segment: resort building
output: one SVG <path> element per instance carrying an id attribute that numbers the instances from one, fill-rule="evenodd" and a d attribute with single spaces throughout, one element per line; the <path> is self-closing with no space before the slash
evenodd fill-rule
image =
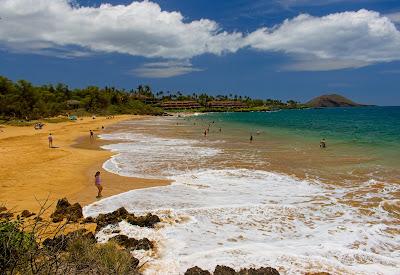
<path id="1" fill-rule="evenodd" d="M 160 107 L 161 107 L 164 109 L 198 109 L 202 107 L 198 102 L 194 101 L 169 101 L 161 103 Z"/>

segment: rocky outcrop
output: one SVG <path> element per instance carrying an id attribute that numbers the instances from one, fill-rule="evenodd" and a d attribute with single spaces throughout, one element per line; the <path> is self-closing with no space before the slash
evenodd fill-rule
<path id="1" fill-rule="evenodd" d="M 248 269 L 246 268 L 236 271 L 232 268 L 225 266 L 217 265 L 213 273 L 211 273 L 196 266 L 189 269 L 185 272 L 185 275 L 209 275 L 213 274 L 214 275 L 279 275 L 279 272 L 275 269 L 271 267 L 262 267 L 257 269 L 253 268 Z"/>
<path id="2" fill-rule="evenodd" d="M 49 217 L 51 217 L 53 222 L 60 222 L 65 219 L 67 219 L 67 221 L 77 222 L 79 219 L 83 218 L 82 209 L 81 205 L 78 203 L 71 205 L 67 199 L 63 197 L 63 199 L 58 200 L 55 212 Z"/>
<path id="3" fill-rule="evenodd" d="M 354 102 L 340 95 L 336 94 L 330 94 L 328 95 L 323 95 L 315 98 L 306 103 L 308 106 L 316 108 L 333 107 L 349 107 L 364 106 L 362 105 Z"/>
<path id="4" fill-rule="evenodd" d="M 148 227 L 152 228 L 157 223 L 161 221 L 157 215 L 148 214 L 144 216 L 135 216 L 134 214 L 130 214 L 125 208 L 122 207 L 112 212 L 105 214 L 99 214 L 95 220 L 96 224 L 97 222 L 96 232 L 102 228 L 110 224 L 116 224 L 124 220 L 133 225 L 136 225 L 142 227 Z"/>
<path id="5" fill-rule="evenodd" d="M 129 250 L 149 250 L 153 248 L 153 244 L 149 239 L 145 238 L 138 240 L 134 238 L 129 238 L 128 236 L 124 235 L 118 235 L 109 239 L 109 241 L 113 241 L 117 243 L 119 245 Z"/>

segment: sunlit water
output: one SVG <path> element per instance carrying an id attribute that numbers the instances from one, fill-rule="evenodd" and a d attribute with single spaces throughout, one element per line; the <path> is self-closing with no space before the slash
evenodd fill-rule
<path id="1" fill-rule="evenodd" d="M 237 268 L 245 267 L 273 266 L 283 274 L 297 274 L 309 271 L 326 271 L 335 274 L 400 274 L 400 192 L 396 156 L 400 152 L 386 150 L 391 147 L 398 148 L 398 136 L 381 138 L 382 143 L 355 141 L 350 131 L 342 130 L 337 134 L 332 125 L 323 131 L 317 125 L 322 124 L 325 128 L 327 121 L 312 112 L 313 127 L 302 127 L 308 123 L 296 122 L 301 115 L 307 120 L 308 114 L 301 113 L 277 114 L 266 113 L 238 114 L 215 114 L 186 118 L 157 118 L 148 120 L 127 122 L 101 138 L 113 143 L 103 147 L 116 153 L 104 166 L 105 170 L 125 176 L 170 179 L 173 183 L 169 186 L 137 190 L 104 199 L 84 208 L 85 215 L 95 216 L 99 213 L 110 212 L 122 206 L 135 213 L 151 212 L 162 216 L 164 222 L 155 229 L 138 228 L 123 222 L 118 226 L 123 233 L 136 238 L 146 237 L 157 242 L 157 250 L 153 252 L 137 251 L 134 255 L 148 261 L 145 274 L 178 274 L 195 265 L 211 270 L 219 263 Z M 98 240 L 104 241 L 113 236 L 111 227 L 98 233 Z M 317 144 L 322 135 L 328 140 L 328 150 L 321 150 Z M 329 110 L 310 110 L 316 112 L 328 111 L 330 124 L 334 115 Z M 203 136 L 204 129 L 211 127 L 207 137 Z M 253 142 L 248 141 L 251 133 L 255 136 Z M 379 136 L 378 130 L 370 129 Z"/>

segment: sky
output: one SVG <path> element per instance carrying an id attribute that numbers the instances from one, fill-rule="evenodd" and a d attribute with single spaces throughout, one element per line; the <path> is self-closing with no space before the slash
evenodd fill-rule
<path id="1" fill-rule="evenodd" d="M 205 92 L 212 94 L 236 94 L 264 99 L 270 98 L 305 102 L 320 94 L 339 93 L 361 103 L 381 105 L 400 105 L 400 0 L 171 0 L 136 1 L 128 0 L 0 0 L 0 74 L 14 80 L 25 79 L 35 84 L 64 83 L 73 88 L 82 88 L 89 85 L 108 86 L 129 89 L 135 88 L 140 84 L 150 85 L 154 91 L 180 91 L 187 94 Z"/>

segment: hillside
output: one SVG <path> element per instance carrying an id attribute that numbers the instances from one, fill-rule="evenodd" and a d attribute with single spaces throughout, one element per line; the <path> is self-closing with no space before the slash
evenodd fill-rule
<path id="1" fill-rule="evenodd" d="M 364 106 L 361 104 L 356 103 L 349 99 L 337 94 L 331 94 L 327 95 L 323 95 L 315 98 L 305 104 L 311 107 L 349 107 Z"/>

